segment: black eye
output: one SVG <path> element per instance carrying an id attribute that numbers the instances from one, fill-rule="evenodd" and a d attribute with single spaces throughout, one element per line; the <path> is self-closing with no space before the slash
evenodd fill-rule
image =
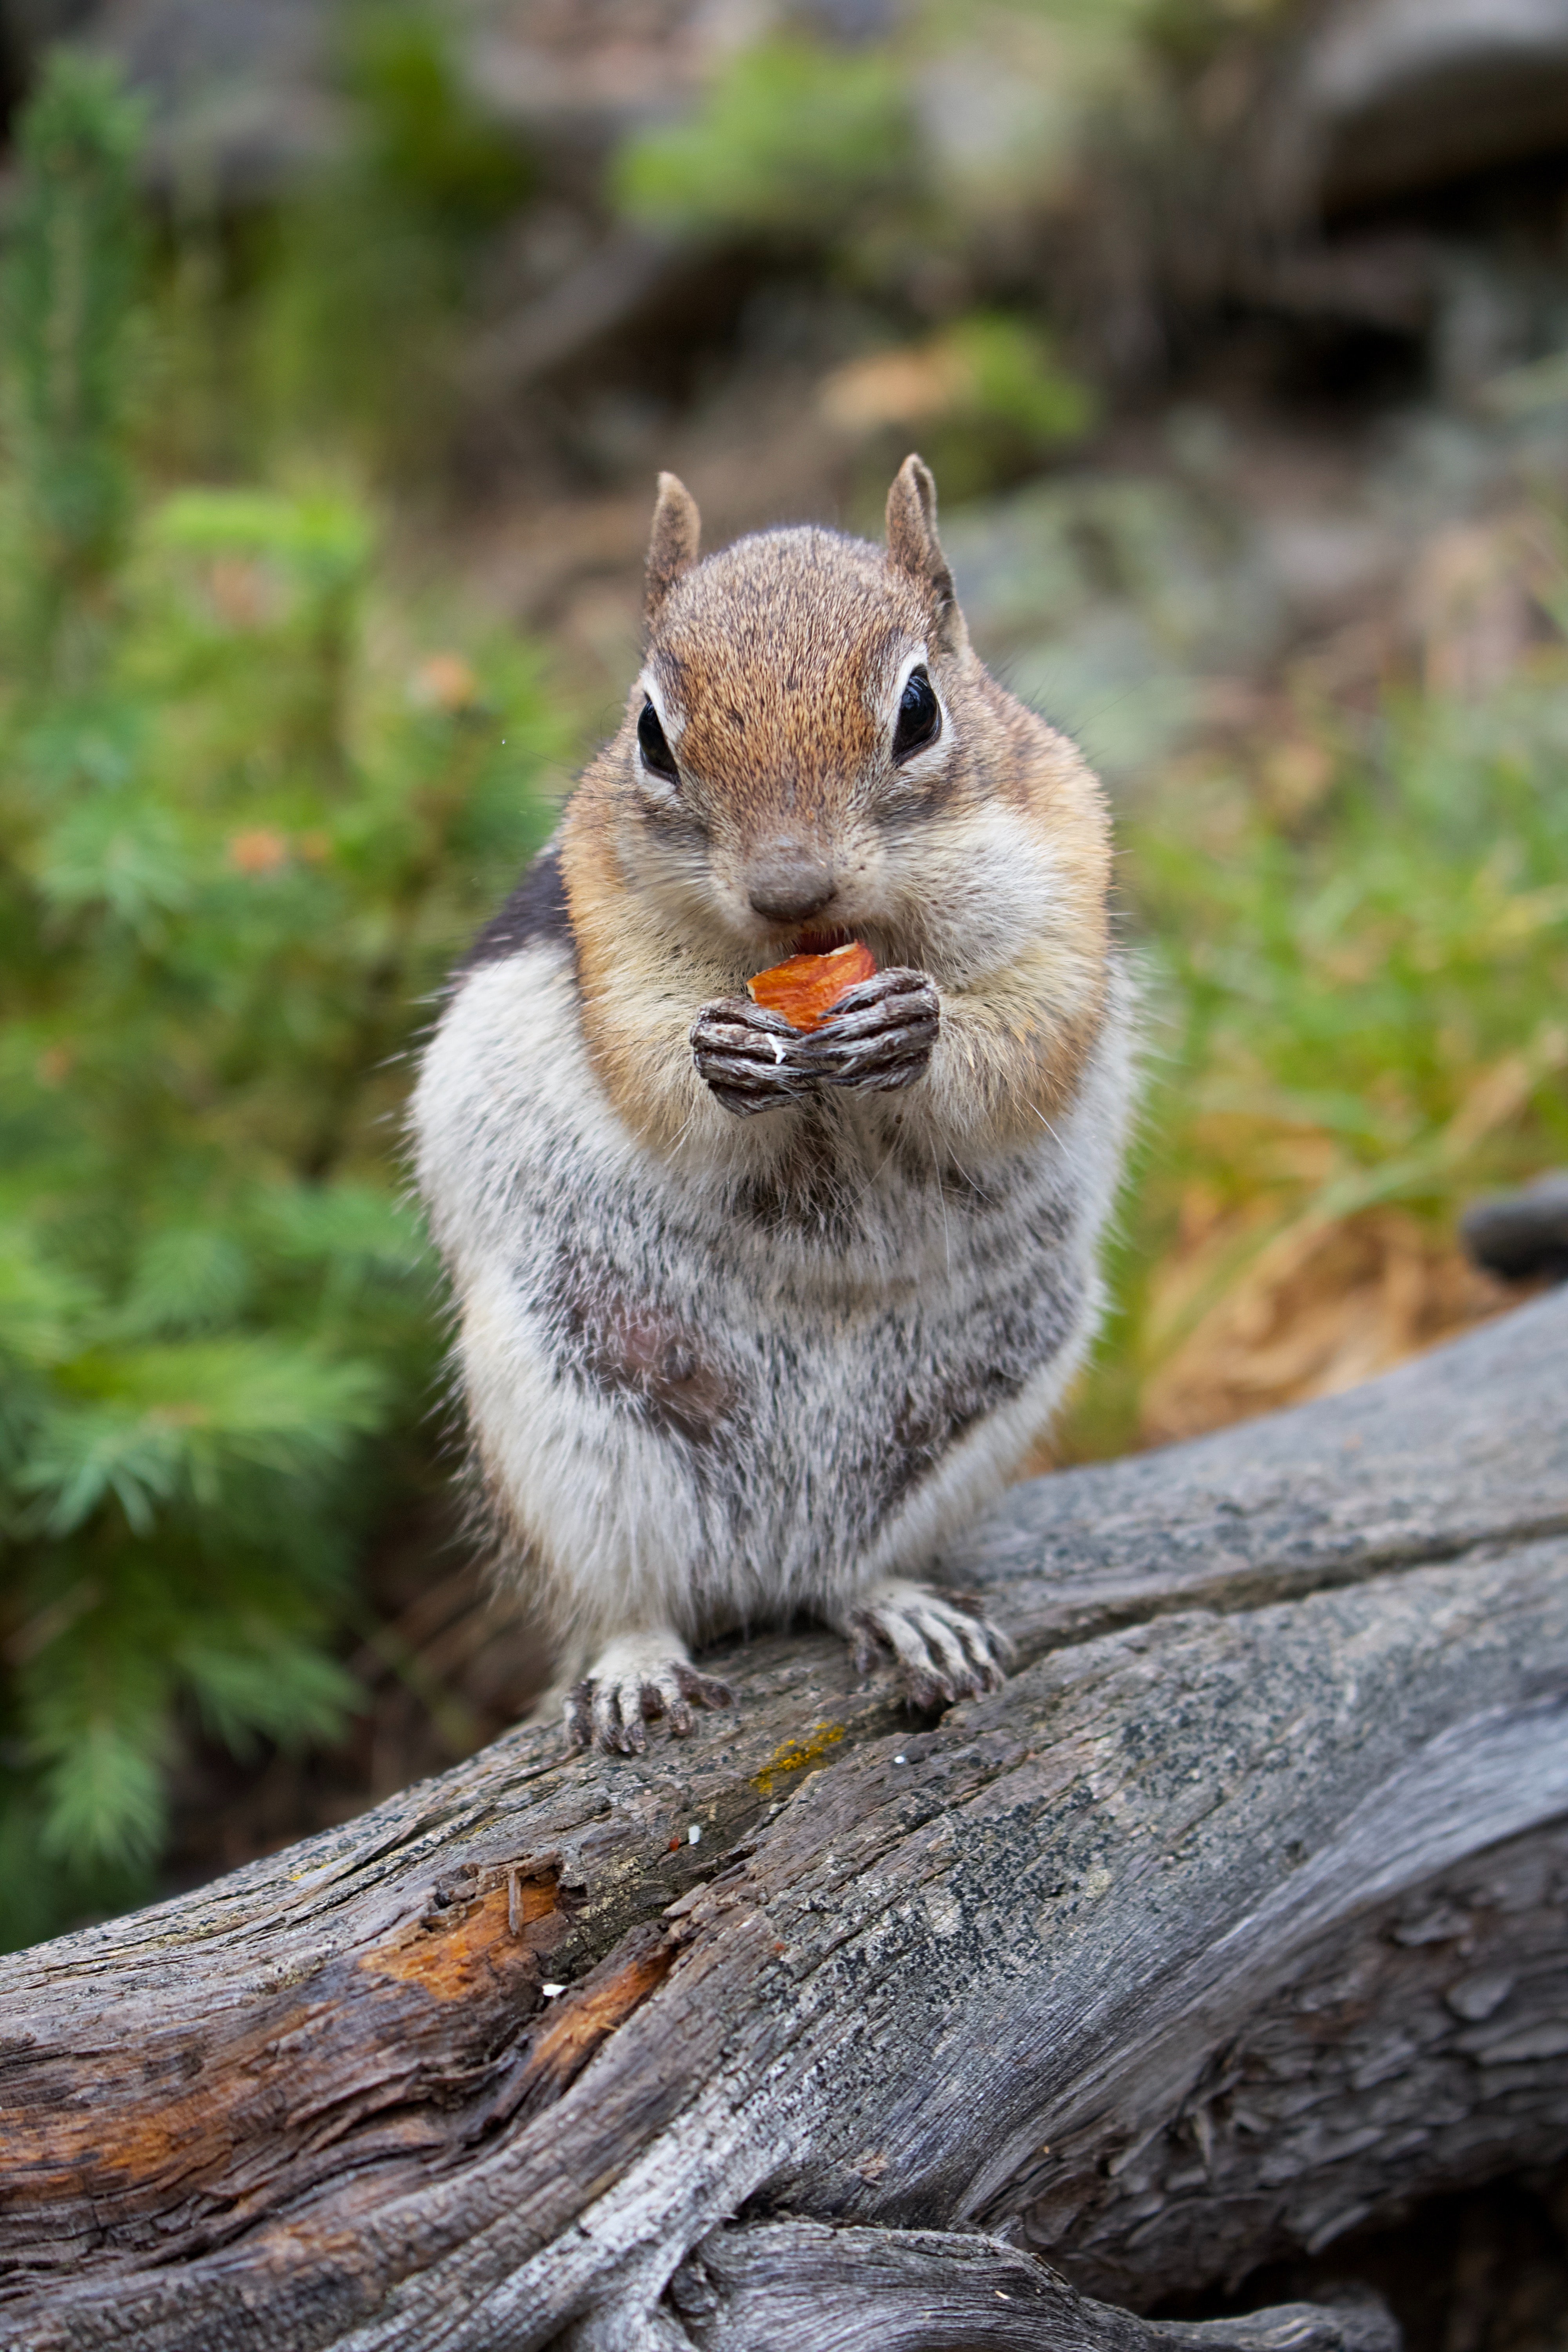
<path id="1" fill-rule="evenodd" d="M 646 700 L 637 723 L 637 739 L 644 762 L 651 772 L 670 782 L 678 781 L 678 769 L 652 701 Z"/>
<path id="2" fill-rule="evenodd" d="M 923 667 L 911 671 L 900 698 L 893 740 L 893 757 L 900 761 L 936 740 L 941 732 L 941 709 Z"/>

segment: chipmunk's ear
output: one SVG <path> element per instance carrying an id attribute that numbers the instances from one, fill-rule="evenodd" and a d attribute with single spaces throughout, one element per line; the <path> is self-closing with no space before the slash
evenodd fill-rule
<path id="1" fill-rule="evenodd" d="M 937 638 L 950 651 L 958 651 L 966 642 L 966 631 L 957 603 L 952 574 L 942 551 L 936 530 L 937 501 L 935 484 L 930 470 L 918 455 L 911 454 L 903 463 L 889 490 L 887 508 L 887 540 L 890 562 L 922 585 L 934 604 Z"/>
<path id="2" fill-rule="evenodd" d="M 645 618 L 651 628 L 672 588 L 698 561 L 701 519 L 696 502 L 680 480 L 670 472 L 660 472 L 647 566 L 645 592 Z"/>

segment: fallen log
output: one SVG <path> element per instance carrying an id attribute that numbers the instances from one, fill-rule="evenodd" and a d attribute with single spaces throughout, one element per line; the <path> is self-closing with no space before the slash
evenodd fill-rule
<path id="1" fill-rule="evenodd" d="M 1192 2326 L 1133 2315 L 1445 2189 L 1563 2155 L 1568 2136 L 1568 1297 L 1558 1293 L 1363 1390 L 1180 1447 L 1018 1487 L 949 1564 L 1014 1633 L 1018 1668 L 999 1696 L 917 1718 L 818 1633 L 770 1636 L 722 1654 L 740 1706 L 637 1759 L 566 1756 L 555 1731 L 527 1728 L 362 1818 L 182 1898 L 0 1962 L 0 2343 L 28 2352 L 527 2348 L 1026 2346 L 1085 2352 L 1392 2347 L 1387 2315 L 1358 2302 Z"/>

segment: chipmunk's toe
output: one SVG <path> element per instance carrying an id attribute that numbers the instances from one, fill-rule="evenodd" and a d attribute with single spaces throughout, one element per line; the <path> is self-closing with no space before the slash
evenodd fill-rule
<path id="1" fill-rule="evenodd" d="M 807 1097 L 814 1082 L 799 1063 L 802 1037 L 779 1015 L 743 999 L 717 1001 L 701 1008 L 689 1033 L 695 1069 L 723 1108 L 739 1116 L 748 1116 Z"/>
<path id="2" fill-rule="evenodd" d="M 940 1029 L 940 1000 L 934 984 L 922 971 L 893 967 L 850 989 L 801 1049 L 799 1059 L 827 1086 L 858 1087 L 871 1091 L 894 1091 L 916 1081 L 927 1068 Z"/>
<path id="3" fill-rule="evenodd" d="M 614 1661 L 607 1656 L 568 1693 L 563 1706 L 569 1741 L 576 1749 L 595 1746 L 606 1752 L 630 1755 L 647 1749 L 649 1724 L 662 1719 L 672 1737 L 686 1737 L 694 1729 L 696 1708 L 719 1708 L 733 1704 L 732 1689 L 720 1679 L 701 1674 L 683 1658 Z"/>
<path id="4" fill-rule="evenodd" d="M 1001 1688 L 1012 1643 L 968 1596 L 942 1596 L 925 1586 L 890 1580 L 871 1590 L 845 1618 L 844 1629 L 853 1643 L 857 1668 L 867 1674 L 889 1654 L 913 1706 L 925 1710 Z"/>

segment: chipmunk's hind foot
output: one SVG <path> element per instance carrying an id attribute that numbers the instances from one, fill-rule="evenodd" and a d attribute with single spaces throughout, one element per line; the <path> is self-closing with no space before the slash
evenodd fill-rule
<path id="1" fill-rule="evenodd" d="M 595 1745 L 610 1753 L 638 1754 L 647 1747 L 647 1724 L 663 1717 L 672 1737 L 686 1737 L 695 1728 L 694 1708 L 719 1708 L 733 1704 L 733 1690 L 720 1679 L 701 1674 L 690 1664 L 676 1636 L 634 1637 L 611 1643 L 586 1675 L 567 1693 L 564 1702 L 565 1725 L 572 1746 L 580 1749 Z"/>
<path id="2" fill-rule="evenodd" d="M 925 1710 L 1001 1689 L 1012 1645 L 1006 1635 L 985 1616 L 982 1603 L 968 1595 L 939 1594 L 930 1588 L 899 1580 L 874 1585 L 843 1618 L 840 1625 L 853 1644 L 857 1670 L 868 1675 L 890 1654 L 911 1705 Z"/>

